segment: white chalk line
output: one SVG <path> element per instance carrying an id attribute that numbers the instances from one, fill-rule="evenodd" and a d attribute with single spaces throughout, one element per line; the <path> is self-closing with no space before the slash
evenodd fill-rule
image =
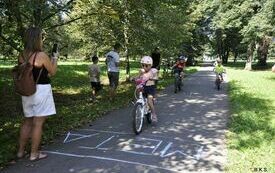
<path id="1" fill-rule="evenodd" d="M 84 146 L 80 146 L 77 148 L 86 149 L 95 150 L 95 149 L 108 151 L 109 150 L 111 149 L 109 148 L 103 148 L 89 147 Z"/>
<path id="2" fill-rule="evenodd" d="M 109 131 L 99 130 L 91 129 L 79 129 L 81 130 L 88 131 L 92 131 L 106 133 L 111 133 L 125 135 L 134 135 L 134 133 L 132 133 L 121 132 Z"/>
<path id="3" fill-rule="evenodd" d="M 196 155 L 195 156 L 196 159 L 199 160 L 200 160 L 201 156 L 202 158 L 203 148 L 205 147 L 201 146 L 197 151 Z"/>
<path id="4" fill-rule="evenodd" d="M 81 139 L 86 138 L 87 138 L 100 134 L 98 133 L 93 134 L 89 135 L 77 134 L 75 134 L 68 132 L 66 137 L 63 142 L 63 143 L 67 143 Z M 80 136 L 80 137 L 69 140 L 68 141 L 69 136 Z"/>
<path id="5" fill-rule="evenodd" d="M 116 136 L 111 136 L 111 137 L 107 139 L 101 143 L 96 146 L 96 148 L 98 148 L 105 143 L 109 141 L 114 137 Z"/>
<path id="6" fill-rule="evenodd" d="M 139 138 L 140 141 L 140 139 L 145 140 L 150 140 L 152 141 L 157 142 L 159 143 L 155 146 L 148 146 L 137 144 L 131 144 L 135 146 L 133 147 L 140 148 L 146 148 L 153 149 L 153 150 L 150 154 L 148 153 L 142 152 L 138 152 L 129 150 L 119 149 L 121 150 L 117 150 L 115 151 L 120 151 L 134 154 L 143 155 L 153 155 L 153 154 L 158 148 L 162 142 L 163 141 L 153 139 L 145 138 Z M 115 136 L 113 136 L 109 138 L 100 144 L 95 147 L 93 147 L 79 146 L 78 148 L 85 149 L 96 150 L 94 149 L 106 150 L 106 151 L 111 149 L 109 148 L 99 148 L 99 146 L 100 146 L 113 138 Z"/>
<path id="7" fill-rule="evenodd" d="M 47 153 L 60 155 L 73 157 L 84 158 L 91 158 L 101 160 L 105 160 L 117 162 L 126 163 L 134 165 L 140 165 L 148 167 L 160 169 L 174 172 L 179 172 L 179 171 L 171 169 L 166 168 L 153 165 L 145 164 L 138 162 L 129 161 L 117 159 L 107 157 L 103 157 L 90 155 L 80 155 L 76 154 L 66 153 L 51 151 L 41 151 Z"/>
<path id="8" fill-rule="evenodd" d="M 159 141 L 159 142 L 156 146 L 152 152 L 152 154 L 157 150 L 160 145 L 161 145 L 162 141 Z"/>

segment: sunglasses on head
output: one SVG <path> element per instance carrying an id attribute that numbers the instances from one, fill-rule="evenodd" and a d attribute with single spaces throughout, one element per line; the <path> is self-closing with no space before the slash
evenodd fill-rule
<path id="1" fill-rule="evenodd" d="M 152 66 L 148 64 L 142 64 L 142 67 L 147 67 L 145 68 Z"/>
<path id="2" fill-rule="evenodd" d="M 43 32 L 41 34 L 42 41 L 44 41 L 46 38 L 46 34 L 47 33 Z"/>
<path id="3" fill-rule="evenodd" d="M 42 41 L 45 41 L 46 37 L 45 35 L 42 35 Z"/>

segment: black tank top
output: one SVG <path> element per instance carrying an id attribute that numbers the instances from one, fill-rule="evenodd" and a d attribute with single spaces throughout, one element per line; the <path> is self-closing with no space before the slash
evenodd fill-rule
<path id="1" fill-rule="evenodd" d="M 48 78 L 48 73 L 47 69 L 42 66 L 43 67 L 35 67 L 33 64 L 33 67 L 32 71 L 35 82 L 36 81 L 39 75 L 41 68 L 43 68 L 39 79 L 37 82 L 37 84 L 50 84 L 50 81 L 51 83 L 49 76 Z M 33 60 L 33 63 L 34 65 L 36 58 L 38 51 L 37 53 L 36 51 L 35 56 Z M 22 56 L 24 60 L 24 58 L 23 54 L 20 56 Z"/>
<path id="2" fill-rule="evenodd" d="M 48 78 L 48 73 L 47 69 L 46 69 L 43 67 L 39 67 L 39 68 L 34 66 L 32 72 L 33 72 L 34 80 L 36 81 L 39 75 L 41 68 L 43 68 L 39 79 L 37 82 L 37 84 L 50 84 L 50 81 L 51 83 L 49 76 Z"/>
<path id="3" fill-rule="evenodd" d="M 37 81 L 37 84 L 50 84 L 50 78 L 48 77 L 48 73 L 47 69 L 42 66 L 43 67 L 36 67 L 33 65 L 32 73 L 33 73 L 34 80 Z M 37 53 L 36 51 L 35 56 L 33 60 L 33 64 L 34 64 L 36 59 Z M 41 73 L 38 82 L 37 79 L 38 78 L 41 68 L 42 70 L 42 72 Z"/>

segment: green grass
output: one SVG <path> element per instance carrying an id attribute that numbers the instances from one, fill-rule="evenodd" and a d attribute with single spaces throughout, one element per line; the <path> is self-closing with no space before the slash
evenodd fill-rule
<path id="1" fill-rule="evenodd" d="M 228 164 L 226 168 L 227 172 L 239 173 L 253 172 L 257 168 L 265 169 L 269 172 L 275 172 L 275 94 L 275 73 L 272 73 L 270 69 L 263 71 L 246 71 L 242 70 L 244 66 L 238 65 L 234 67 L 229 64 L 227 68 L 228 75 L 230 79 L 229 89 L 231 109 L 231 113 L 228 137 Z"/>
<path id="2" fill-rule="evenodd" d="M 47 120 L 44 126 L 44 130 L 42 142 L 43 145 L 48 144 L 56 137 L 65 133 L 66 131 L 80 127 L 83 125 L 93 121 L 107 112 L 126 106 L 134 99 L 133 97 L 134 85 L 131 83 L 123 82 L 119 85 L 117 99 L 111 103 L 107 96 L 108 88 L 107 83 L 106 68 L 104 64 L 100 63 L 102 67 L 102 77 L 101 79 L 105 85 L 99 96 L 99 103 L 90 103 L 89 100 L 91 93 L 87 70 L 88 62 L 60 62 L 58 66 L 58 72 L 52 79 L 52 83 L 54 96 L 57 112 L 57 116 L 50 116 Z M 1 76 L 0 81 L 0 90 L 1 94 L 0 107 L 1 112 L 0 115 L 0 170 L 7 163 L 15 157 L 17 149 L 20 124 L 23 118 L 21 99 L 18 95 L 15 95 L 12 89 L 11 68 L 16 62 L 3 62 L 2 60 L 0 67 L 0 72 Z M 173 82 L 173 77 L 167 76 L 160 79 L 159 84 L 159 88 L 162 89 Z M 139 63 L 131 62 L 131 76 L 137 74 L 140 67 Z M 125 70 L 122 68 L 120 75 L 120 81 L 125 81 L 126 77 Z M 193 73 L 197 71 L 195 66 L 187 69 L 187 73 Z"/>

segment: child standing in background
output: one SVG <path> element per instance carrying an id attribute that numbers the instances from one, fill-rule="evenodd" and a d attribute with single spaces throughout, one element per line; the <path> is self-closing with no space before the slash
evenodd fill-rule
<path id="1" fill-rule="evenodd" d="M 96 97 L 96 96 L 98 93 L 102 88 L 100 81 L 100 67 L 98 65 L 98 61 L 99 61 L 97 56 L 95 54 L 91 59 L 93 63 L 94 64 L 89 65 L 88 72 L 90 79 L 92 90 L 92 92 L 91 101 L 95 101 Z"/>

